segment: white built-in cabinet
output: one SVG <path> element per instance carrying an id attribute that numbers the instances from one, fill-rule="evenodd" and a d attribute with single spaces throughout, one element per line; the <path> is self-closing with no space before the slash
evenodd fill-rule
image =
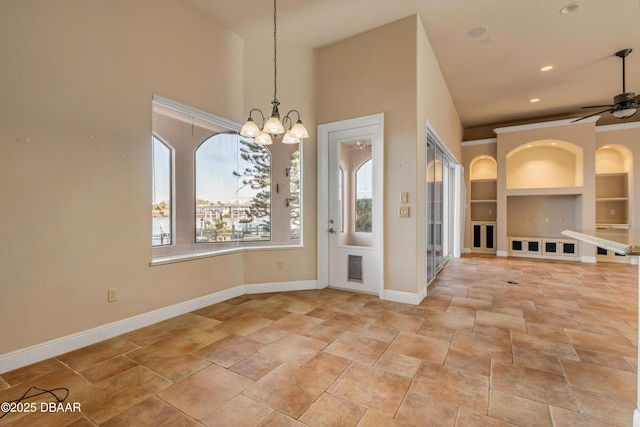
<path id="1" fill-rule="evenodd" d="M 629 213 L 630 200 L 629 183 L 629 154 L 624 150 L 606 146 L 596 150 L 596 228 L 606 229 L 611 228 L 630 228 Z M 618 254 L 612 251 L 598 247 L 596 253 L 596 258 L 600 262 L 630 263 L 630 257 Z"/>
<path id="2" fill-rule="evenodd" d="M 496 254 L 497 210 L 497 168 L 495 160 L 488 156 L 482 156 L 472 162 L 471 169 L 470 194 L 470 213 L 471 223 L 470 232 L 471 252 L 476 253 Z"/>

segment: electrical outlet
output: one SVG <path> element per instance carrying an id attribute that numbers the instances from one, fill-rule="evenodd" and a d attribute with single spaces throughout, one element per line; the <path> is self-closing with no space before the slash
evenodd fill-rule
<path id="1" fill-rule="evenodd" d="M 278 261 L 277 264 L 278 269 L 282 270 L 282 269 L 286 268 L 284 266 L 284 262 L 282 261 Z"/>
<path id="2" fill-rule="evenodd" d="M 117 289 L 115 288 L 110 288 L 112 289 L 108 289 L 108 302 L 112 302 L 117 300 Z"/>
<path id="3" fill-rule="evenodd" d="M 612 209 L 610 212 L 611 217 L 612 216 L 615 216 L 616 212 L 616 211 Z"/>
<path id="4" fill-rule="evenodd" d="M 400 207 L 399 210 L 399 217 L 402 218 L 408 218 L 410 215 L 410 208 L 408 207 Z"/>

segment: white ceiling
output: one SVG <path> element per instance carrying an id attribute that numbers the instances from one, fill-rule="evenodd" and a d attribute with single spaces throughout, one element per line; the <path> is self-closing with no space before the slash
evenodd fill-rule
<path id="1" fill-rule="evenodd" d="M 626 91 L 640 93 L 640 0 L 333 0 L 278 0 L 278 45 L 292 44 L 318 48 L 417 13 L 421 18 L 465 128 L 524 121 L 541 118 L 576 117 L 600 110 L 580 110 L 581 105 L 612 104 L 614 96 L 622 92 L 622 62 L 614 54 L 621 49 L 631 48 L 635 51 L 626 58 Z M 269 0 L 190 0 L 196 7 L 214 17 L 218 22 L 245 38 L 268 41 L 273 38 L 273 3 Z M 487 35 L 476 38 L 467 37 L 468 31 L 479 26 L 488 27 Z M 561 14 L 560 10 L 569 3 L 579 3 L 579 9 L 572 14 Z M 554 70 L 544 73 L 538 70 L 545 65 L 554 65 Z M 604 114 L 599 123 L 612 121 L 610 114 Z M 538 103 L 529 103 L 531 98 L 541 98 Z M 631 119 L 640 120 L 640 112 Z"/>

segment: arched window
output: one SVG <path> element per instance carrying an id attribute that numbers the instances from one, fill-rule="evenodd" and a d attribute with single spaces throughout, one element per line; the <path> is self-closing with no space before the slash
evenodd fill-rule
<path id="1" fill-rule="evenodd" d="M 357 232 L 372 232 L 372 185 L 373 181 L 372 170 L 372 159 L 369 159 L 358 168 L 356 172 L 356 198 L 355 219 L 356 223 L 355 230 Z"/>
<path id="2" fill-rule="evenodd" d="M 195 243 L 217 243 L 247 241 L 269 241 L 271 237 L 271 154 L 265 147 L 231 133 L 220 133 L 207 138 L 198 148 L 195 153 Z"/>
<path id="3" fill-rule="evenodd" d="M 173 215 L 172 202 L 173 198 L 172 189 L 172 160 L 173 150 L 165 143 L 155 136 L 153 136 L 152 141 L 152 246 L 172 245 L 172 222 Z"/>

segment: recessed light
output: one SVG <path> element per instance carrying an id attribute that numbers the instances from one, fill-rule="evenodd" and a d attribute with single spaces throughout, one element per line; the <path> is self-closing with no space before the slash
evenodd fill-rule
<path id="1" fill-rule="evenodd" d="M 553 69 L 553 66 L 551 65 L 547 65 L 540 68 L 540 71 L 544 72 L 549 71 Z"/>
<path id="2" fill-rule="evenodd" d="M 600 148 L 607 149 L 611 147 L 608 145 L 606 145 Z"/>
<path id="3" fill-rule="evenodd" d="M 530 148 L 534 145 L 531 144 L 528 144 L 527 143 L 526 148 Z"/>
<path id="4" fill-rule="evenodd" d="M 555 142 L 551 142 L 550 144 L 551 146 L 555 146 L 558 144 Z"/>
<path id="5" fill-rule="evenodd" d="M 569 4 L 563 7 L 560 11 L 561 14 L 569 14 L 575 12 L 580 7 L 579 3 L 571 3 L 573 4 Z"/>
<path id="6" fill-rule="evenodd" d="M 533 98 L 531 99 L 530 100 L 531 103 L 536 103 L 540 101 L 540 98 Z"/>
<path id="7" fill-rule="evenodd" d="M 488 32 L 488 28 L 483 26 L 479 26 L 474 28 L 469 31 L 467 35 L 471 38 L 475 38 L 480 37 L 484 35 Z"/>

